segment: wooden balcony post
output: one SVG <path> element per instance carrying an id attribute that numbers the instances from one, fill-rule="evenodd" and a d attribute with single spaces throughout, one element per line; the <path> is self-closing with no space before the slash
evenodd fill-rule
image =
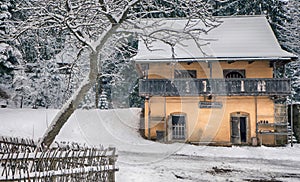
<path id="1" fill-rule="evenodd" d="M 145 117 L 144 115 L 145 121 L 145 136 L 149 137 L 147 138 L 150 139 L 151 139 L 150 126 L 150 118 L 149 120 L 150 116 L 149 118 L 150 113 L 149 106 L 149 99 L 150 98 L 146 97 L 145 102 L 145 109 L 144 113 L 145 111 Z"/>
<path id="2" fill-rule="evenodd" d="M 212 63 L 210 62 L 209 61 L 208 66 L 210 70 L 209 69 L 210 73 L 209 78 L 211 79 L 213 75 L 212 74 L 213 69 L 212 71 L 213 67 L 212 69 Z"/>
<path id="3" fill-rule="evenodd" d="M 256 137 L 258 140 L 258 131 L 259 133 L 258 128 L 258 123 L 257 125 L 258 121 L 258 113 L 257 100 L 257 96 L 254 96 L 255 106 L 255 117 L 256 131 Z M 261 135 L 260 141 L 260 145 L 262 145 L 262 137 Z"/>
<path id="4" fill-rule="evenodd" d="M 244 92 L 245 91 L 244 86 L 244 82 L 245 81 L 241 80 L 241 92 Z"/>
<path id="5" fill-rule="evenodd" d="M 168 132 L 167 126 L 167 122 L 166 107 L 166 97 L 164 97 L 164 131 L 165 131 L 164 135 L 165 133 L 164 140 L 166 143 L 168 134 L 167 132 Z"/>

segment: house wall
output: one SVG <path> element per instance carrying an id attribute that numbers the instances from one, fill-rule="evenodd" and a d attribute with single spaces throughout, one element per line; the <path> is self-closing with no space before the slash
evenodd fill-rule
<path id="1" fill-rule="evenodd" d="M 169 97 L 165 99 L 162 97 L 153 97 L 154 101 L 150 103 L 150 116 L 156 116 L 161 114 L 161 111 L 158 111 L 157 106 L 161 103 L 165 102 L 165 106 L 166 120 L 159 122 L 157 121 L 151 122 L 151 138 L 155 139 L 157 130 L 164 131 L 164 126 L 173 113 L 181 113 L 186 114 L 186 128 L 187 126 L 186 134 L 188 142 L 219 143 L 230 143 L 231 137 L 230 118 L 231 114 L 242 113 L 247 113 L 249 117 L 249 121 L 247 142 L 250 143 L 252 137 L 256 137 L 256 119 L 255 98 L 251 96 L 243 97 L 233 96 L 235 97 L 217 97 L 213 99 L 218 102 L 222 102 L 223 106 L 222 108 L 209 109 L 207 108 L 199 108 L 199 101 L 204 101 L 204 97 Z M 268 97 L 260 97 L 257 101 L 258 120 L 267 118 L 270 123 L 274 122 L 273 118 L 274 104 Z M 265 137 L 264 139 L 264 143 L 272 143 L 275 138 Z M 146 131 L 146 136 L 148 136 L 148 131 Z M 169 140 L 171 133 L 169 130 Z"/>
<path id="2" fill-rule="evenodd" d="M 243 113 L 248 115 L 248 129 L 247 142 L 250 143 L 252 137 L 256 137 L 256 114 L 257 116 L 257 121 L 266 120 L 271 123 L 274 122 L 274 103 L 269 97 L 263 96 L 257 96 L 256 98 L 253 96 L 215 96 L 210 100 L 202 96 L 198 97 L 158 97 L 154 96 L 149 99 L 149 106 L 146 102 L 145 107 L 150 107 L 145 110 L 145 126 L 148 127 L 148 119 L 150 122 L 150 137 L 155 140 L 156 136 L 156 131 L 165 131 L 164 127 L 168 127 L 167 133 L 168 135 L 168 139 L 171 139 L 171 129 L 170 118 L 173 113 L 182 113 L 186 115 L 186 134 L 188 142 L 219 143 L 230 143 L 231 139 L 231 124 L 230 120 L 231 114 Z M 238 61 L 230 64 L 227 62 L 212 62 L 212 78 L 223 78 L 223 69 L 245 69 L 246 78 L 273 78 L 273 72 L 268 61 L 257 61 L 250 63 L 246 61 Z M 186 63 L 169 64 L 165 63 L 155 64 L 149 64 L 148 77 L 150 79 L 159 79 L 174 78 L 174 69 L 187 70 L 197 70 L 197 78 L 210 78 L 210 69 L 208 63 L 203 62 L 199 63 L 195 62 L 190 64 Z M 223 104 L 222 108 L 199 108 L 199 101 L 210 101 L 220 102 Z M 274 143 L 274 136 L 265 136 L 263 139 L 265 143 Z M 147 137 L 149 132 L 146 128 L 145 134 Z"/>

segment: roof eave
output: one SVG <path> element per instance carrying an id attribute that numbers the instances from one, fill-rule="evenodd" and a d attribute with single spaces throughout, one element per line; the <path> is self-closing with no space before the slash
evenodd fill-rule
<path id="1" fill-rule="evenodd" d="M 198 62 L 217 61 L 259 61 L 257 60 L 263 61 L 261 60 L 268 61 L 291 61 L 295 59 L 297 59 L 297 57 L 212 57 L 205 57 L 203 58 L 184 58 L 166 59 L 132 59 L 137 63 L 162 63 L 167 62 L 165 63 L 172 62 Z"/>

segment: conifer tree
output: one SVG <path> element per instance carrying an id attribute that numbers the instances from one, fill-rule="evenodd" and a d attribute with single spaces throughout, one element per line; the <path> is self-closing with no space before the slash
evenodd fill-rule
<path id="1" fill-rule="evenodd" d="M 104 91 L 103 91 L 100 96 L 99 103 L 99 108 L 103 110 L 105 109 L 109 109 L 108 108 L 107 93 Z"/>
<path id="2" fill-rule="evenodd" d="M 297 0 L 289 0 L 284 8 L 285 8 L 286 19 L 285 22 L 284 26 L 281 27 L 280 32 L 280 42 L 283 47 L 287 50 L 293 53 L 297 56 L 298 56 L 298 60 L 294 62 L 289 63 L 287 66 L 286 73 L 287 77 L 291 78 L 292 82 L 292 99 L 293 103 L 300 103 L 300 60 L 299 62 L 300 56 L 300 48 L 299 50 L 300 44 L 300 2 Z"/>

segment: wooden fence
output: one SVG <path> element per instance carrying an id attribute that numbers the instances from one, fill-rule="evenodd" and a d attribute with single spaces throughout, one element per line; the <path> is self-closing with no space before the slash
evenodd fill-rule
<path id="1" fill-rule="evenodd" d="M 59 144 L 51 148 L 46 150 L 36 147 L 34 140 L 26 139 L 12 138 L 2 137 L 0 140 L 0 181 L 69 181 L 115 181 L 115 172 L 119 169 L 115 168 L 115 164 L 117 157 L 115 148 L 105 148 L 101 147 L 97 148 L 84 147 L 77 144 L 67 144 L 63 145 Z"/>
<path id="2" fill-rule="evenodd" d="M 29 150 L 30 151 L 34 151 L 37 147 L 35 141 L 31 139 L 27 139 L 14 137 L 6 137 L 2 136 L 1 138 L 0 136 L 0 155 L 3 154 L 14 152 L 20 151 L 18 152 L 24 152 Z"/>

